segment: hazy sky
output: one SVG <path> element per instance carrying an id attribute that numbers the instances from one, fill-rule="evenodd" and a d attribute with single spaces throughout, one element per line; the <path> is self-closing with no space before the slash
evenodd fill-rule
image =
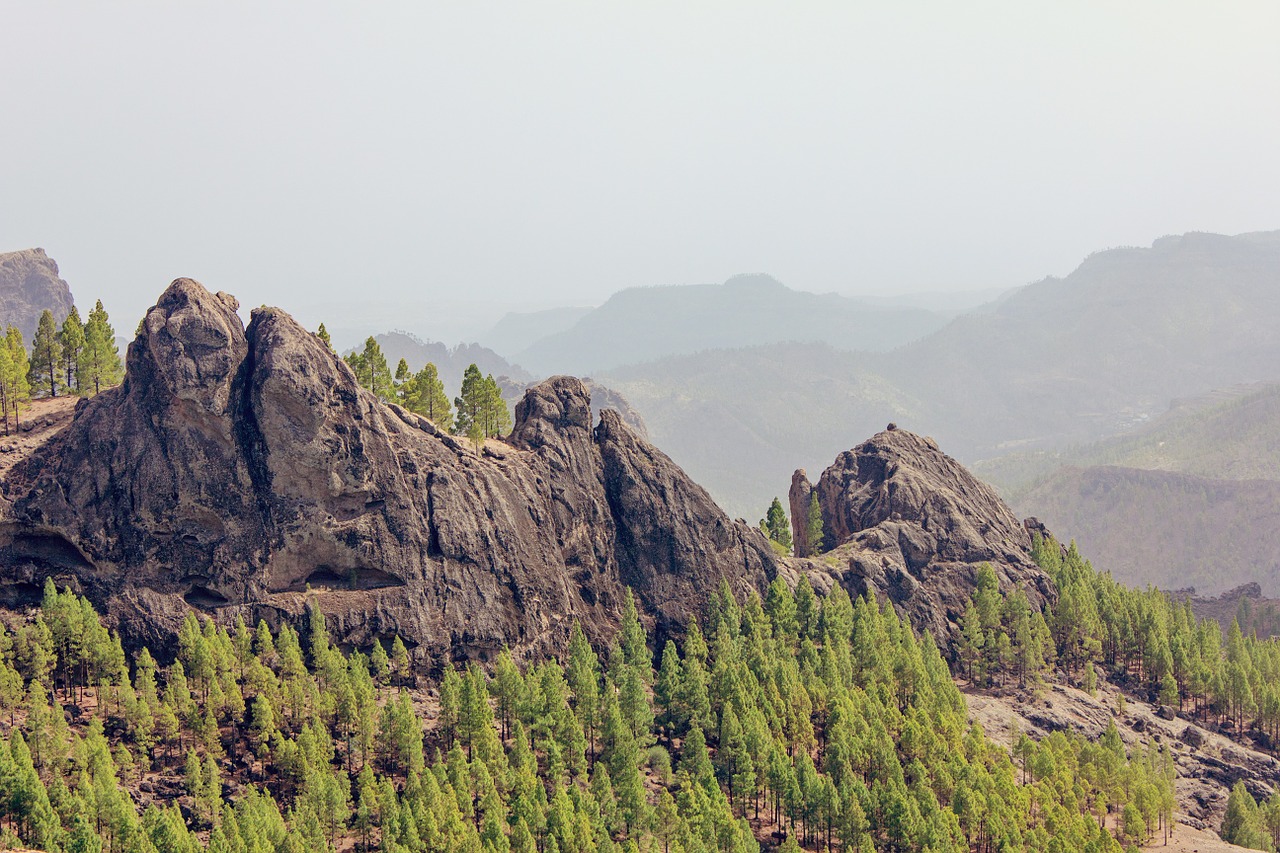
<path id="1" fill-rule="evenodd" d="M 1190 230 L 1241 232 L 1280 227 L 1280 2 L 1125 2 L 494 3 L 5 3 L 0 68 L 5 117 L 0 135 L 0 251 L 39 245 L 55 257 L 82 303 L 100 295 L 127 331 L 170 279 L 189 274 L 250 304 L 277 303 L 309 322 L 332 312 L 331 324 L 370 322 L 428 333 L 474 314 L 477 305 L 592 304 L 626 285 L 719 281 L 738 271 L 768 271 L 798 290 L 878 292 L 1007 286 L 1070 271 L 1089 251 Z M 354 299 L 364 311 L 336 307 Z"/>

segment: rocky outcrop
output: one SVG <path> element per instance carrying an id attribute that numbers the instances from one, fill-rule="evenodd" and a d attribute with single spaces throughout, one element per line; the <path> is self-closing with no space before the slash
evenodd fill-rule
<path id="1" fill-rule="evenodd" d="M 807 556 L 816 550 L 808 540 L 809 536 L 807 521 L 814 489 L 804 469 L 797 469 L 793 474 L 788 494 L 793 546 L 796 555 Z M 817 543 L 817 549 L 821 549 L 823 543 Z"/>
<path id="2" fill-rule="evenodd" d="M 622 581 L 636 590 L 643 600 L 671 602 L 657 613 L 663 626 L 683 626 L 699 604 L 725 581 L 739 595 L 760 586 L 760 578 L 773 576 L 777 570 L 774 554 L 759 530 L 740 520 L 731 521 L 703 489 L 694 482 L 664 454 L 634 433 L 615 410 L 605 409 L 595 432 L 603 463 L 603 482 L 616 528 L 618 563 Z"/>
<path id="3" fill-rule="evenodd" d="M 818 493 L 826 542 L 835 549 L 810 565 L 833 574 L 855 595 L 871 591 L 890 600 L 910 618 L 917 629 L 927 629 L 940 639 L 952 639 L 973 589 L 978 566 L 987 562 L 994 568 L 1002 590 L 1024 589 L 1034 606 L 1041 607 L 1054 596 L 1051 581 L 1030 559 L 1031 535 L 999 497 L 929 439 L 892 427 L 840 455 L 813 486 L 802 470 L 793 475 L 791 491 L 793 521 L 798 531 L 797 499 L 807 506 L 809 489 Z"/>
<path id="4" fill-rule="evenodd" d="M 612 409 L 618 413 L 624 423 L 634 432 L 642 438 L 649 440 L 648 429 L 641 415 L 620 392 L 608 386 L 601 384 L 588 376 L 582 380 L 598 410 Z"/>
<path id="5" fill-rule="evenodd" d="M 0 319 L 19 328 L 29 346 L 43 310 L 51 310 L 56 320 L 61 323 L 69 313 L 74 303 L 68 283 L 60 278 L 57 264 L 40 248 L 0 254 Z"/>
<path id="6" fill-rule="evenodd" d="M 489 442 L 480 453 L 399 407 L 384 405 L 361 388 L 347 365 L 281 310 L 258 308 L 244 329 L 233 298 L 179 278 L 149 311 L 128 351 L 125 382 L 80 405 L 71 424 L 5 478 L 12 508 L 0 531 L 0 570 L 10 599 L 36 590 L 46 574 L 76 586 L 109 611 L 131 638 L 164 642 L 190 607 L 224 618 L 295 619 L 314 600 L 340 641 L 357 646 L 397 633 L 428 658 L 488 656 L 506 644 L 526 653 L 557 648 L 575 618 L 602 643 L 616 629 L 624 583 L 634 586 L 643 609 L 662 629 L 679 627 L 722 578 L 758 589 L 776 575 L 777 565 L 761 535 L 731 520 L 668 459 L 608 412 L 593 431 L 589 396 L 579 380 L 559 376 L 532 388 L 518 406 L 509 442 Z"/>

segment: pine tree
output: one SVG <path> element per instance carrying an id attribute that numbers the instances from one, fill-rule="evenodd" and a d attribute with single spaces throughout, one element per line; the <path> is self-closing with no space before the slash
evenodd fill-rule
<path id="1" fill-rule="evenodd" d="M 761 522 L 761 528 L 767 538 L 779 544 L 788 554 L 791 550 L 792 542 L 790 523 L 779 499 L 775 497 L 769 507 L 765 518 Z"/>
<path id="2" fill-rule="evenodd" d="M 426 417 L 443 430 L 453 431 L 451 406 L 435 365 L 428 362 L 409 382 L 409 391 L 405 401 L 407 408 Z"/>
<path id="3" fill-rule="evenodd" d="M 4 339 L 0 343 L 0 401 L 3 405 L 2 410 L 6 435 L 10 433 L 9 420 L 12 416 L 12 430 L 17 430 L 21 411 L 27 404 L 30 398 L 29 369 L 28 355 L 20 331 L 11 324 L 7 329 Z"/>
<path id="4" fill-rule="evenodd" d="M 59 372 L 61 365 L 61 346 L 59 339 L 57 324 L 51 311 L 46 309 L 41 314 L 33 341 L 30 359 L 29 376 L 32 387 L 42 391 L 47 388 L 49 397 L 56 397 L 59 383 Z"/>
<path id="5" fill-rule="evenodd" d="M 63 323 L 59 335 L 62 369 L 65 373 L 65 387 L 69 390 L 81 394 L 83 387 L 80 376 L 80 369 L 83 358 L 83 353 L 86 342 L 84 327 L 77 309 L 73 306 Z"/>
<path id="6" fill-rule="evenodd" d="M 811 494 L 806 521 L 806 541 L 808 545 L 809 553 L 805 556 L 809 556 L 822 553 L 825 549 L 825 542 L 823 526 L 822 512 L 817 493 L 815 490 Z"/>
<path id="7" fill-rule="evenodd" d="M 111 387 L 120 381 L 123 372 L 113 329 L 102 303 L 99 299 L 90 313 L 85 325 L 84 340 L 79 369 L 81 386 L 85 391 L 91 386 L 95 395 L 104 387 Z"/>
<path id="8" fill-rule="evenodd" d="M 323 321 L 319 326 L 316 333 L 317 336 L 328 350 L 332 352 L 333 348 L 330 335 L 327 330 Z"/>
<path id="9" fill-rule="evenodd" d="M 378 341 L 371 335 L 366 340 L 363 350 L 359 353 L 350 353 L 345 360 L 352 368 L 360 384 L 384 401 L 390 401 L 394 396 L 394 381 L 389 367 Z"/>
<path id="10" fill-rule="evenodd" d="M 394 376 L 394 394 L 397 401 L 404 405 L 409 390 L 406 386 L 412 375 L 406 359 L 402 357 L 398 362 Z"/>
<path id="11" fill-rule="evenodd" d="M 501 390 L 491 373 L 485 378 L 483 393 L 483 416 L 485 437 L 498 438 L 509 432 L 512 426 L 511 414 L 507 405 L 501 394 Z"/>

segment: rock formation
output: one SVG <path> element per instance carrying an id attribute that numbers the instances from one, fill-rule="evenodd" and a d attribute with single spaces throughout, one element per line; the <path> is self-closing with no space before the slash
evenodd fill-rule
<path id="1" fill-rule="evenodd" d="M 60 324 L 74 305 L 71 292 L 67 282 L 60 278 L 57 264 L 40 248 L 0 254 L 0 322 L 17 326 L 22 332 L 24 339 L 29 345 L 37 326 L 39 318 L 44 310 L 51 310 Z"/>
<path id="2" fill-rule="evenodd" d="M 282 310 L 258 308 L 244 329 L 234 298 L 179 278 L 149 311 L 128 351 L 124 385 L 81 403 L 70 426 L 13 469 L 3 485 L 12 506 L 0 532 L 0 577 L 9 600 L 33 595 L 46 574 L 78 588 L 111 613 L 131 639 L 163 643 L 191 606 L 222 618 L 297 618 L 311 599 L 325 612 L 336 640 L 357 646 L 397 633 L 427 658 L 486 657 L 506 644 L 521 652 L 546 651 L 562 643 L 574 618 L 597 640 L 607 641 L 616 627 L 625 582 L 660 629 L 678 629 L 723 578 L 741 589 L 762 587 L 777 573 L 777 562 L 760 533 L 728 518 L 678 467 L 608 411 L 593 431 L 589 396 L 579 380 L 558 376 L 532 388 L 517 407 L 510 442 L 489 442 L 480 453 L 399 407 L 384 405 L 361 388 L 345 364 Z"/>
<path id="3" fill-rule="evenodd" d="M 794 551 L 797 555 L 806 556 L 814 552 L 814 547 L 808 540 L 808 529 L 807 522 L 811 500 L 814 489 L 804 469 L 798 469 L 793 473 L 788 499 L 792 529 L 792 539 Z M 817 543 L 817 549 L 821 549 L 823 543 Z"/>
<path id="4" fill-rule="evenodd" d="M 917 629 L 927 629 L 940 639 L 952 638 L 972 592 L 979 564 L 992 564 L 1002 589 L 1024 588 L 1033 605 L 1040 607 L 1054 595 L 1050 579 L 1030 560 L 1031 535 L 993 491 L 939 449 L 934 441 L 893 427 L 840 455 L 813 486 L 802 469 L 794 473 L 790 494 L 794 536 L 801 537 L 811 490 L 818 493 L 826 542 L 836 548 L 810 564 L 812 570 L 829 572 L 856 595 L 869 590 L 890 600 L 909 616 Z"/>

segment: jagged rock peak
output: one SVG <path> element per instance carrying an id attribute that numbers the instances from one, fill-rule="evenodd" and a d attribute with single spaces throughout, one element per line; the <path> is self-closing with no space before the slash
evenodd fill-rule
<path id="1" fill-rule="evenodd" d="M 826 543 L 848 566 L 837 571 L 838 579 L 857 595 L 870 589 L 892 601 L 911 617 L 917 628 L 927 628 L 942 640 L 953 638 L 981 563 L 991 564 L 1003 589 L 1024 588 L 1033 606 L 1040 607 L 1054 596 L 1051 580 L 1030 560 L 1031 534 L 993 490 L 939 448 L 933 440 L 897 427 L 883 431 L 838 457 L 813 486 L 802 469 L 794 473 L 790 492 L 794 530 L 801 535 L 808 502 L 810 490 L 818 494 Z"/>
<path id="2" fill-rule="evenodd" d="M 237 312 L 239 306 L 234 297 L 224 293 L 212 294 L 196 281 L 180 277 L 172 282 L 145 316 L 136 339 L 128 348 L 126 359 L 126 387 L 190 401 L 211 415 L 226 414 L 230 401 L 230 385 L 247 352 L 245 331 Z"/>
<path id="3" fill-rule="evenodd" d="M 817 487 L 823 511 L 824 529 L 830 542 L 841 545 L 854 534 L 888 520 L 915 522 L 937 539 L 944 555 L 960 559 L 986 549 L 993 539 L 1025 550 L 1030 548 L 1030 538 L 1022 524 L 993 489 L 973 476 L 965 467 L 940 450 L 935 440 L 898 428 L 882 431 L 853 449 L 840 454 L 822 476 Z"/>
<path id="4" fill-rule="evenodd" d="M 760 590 L 777 572 L 777 562 L 757 532 L 739 528 L 678 467 L 607 410 L 593 432 L 589 393 L 578 379 L 559 376 L 531 388 L 519 405 L 509 442 L 489 442 L 480 453 L 399 406 L 383 404 L 361 387 L 347 365 L 280 309 L 258 308 L 244 329 L 233 298 L 180 278 L 163 293 L 128 350 L 126 382 L 80 405 L 70 425 L 5 478 L 12 514 L 0 526 L 0 597 L 13 600 L 36 591 L 46 575 L 78 587 L 111 613 L 128 636 L 150 642 L 164 641 L 192 606 L 221 619 L 298 619 L 309 600 L 325 611 L 337 640 L 358 646 L 398 633 L 425 658 L 486 657 L 505 645 L 529 653 L 558 648 L 575 618 L 601 643 L 616 631 L 625 581 L 636 589 L 643 612 L 661 628 L 679 629 L 721 579 Z"/>

